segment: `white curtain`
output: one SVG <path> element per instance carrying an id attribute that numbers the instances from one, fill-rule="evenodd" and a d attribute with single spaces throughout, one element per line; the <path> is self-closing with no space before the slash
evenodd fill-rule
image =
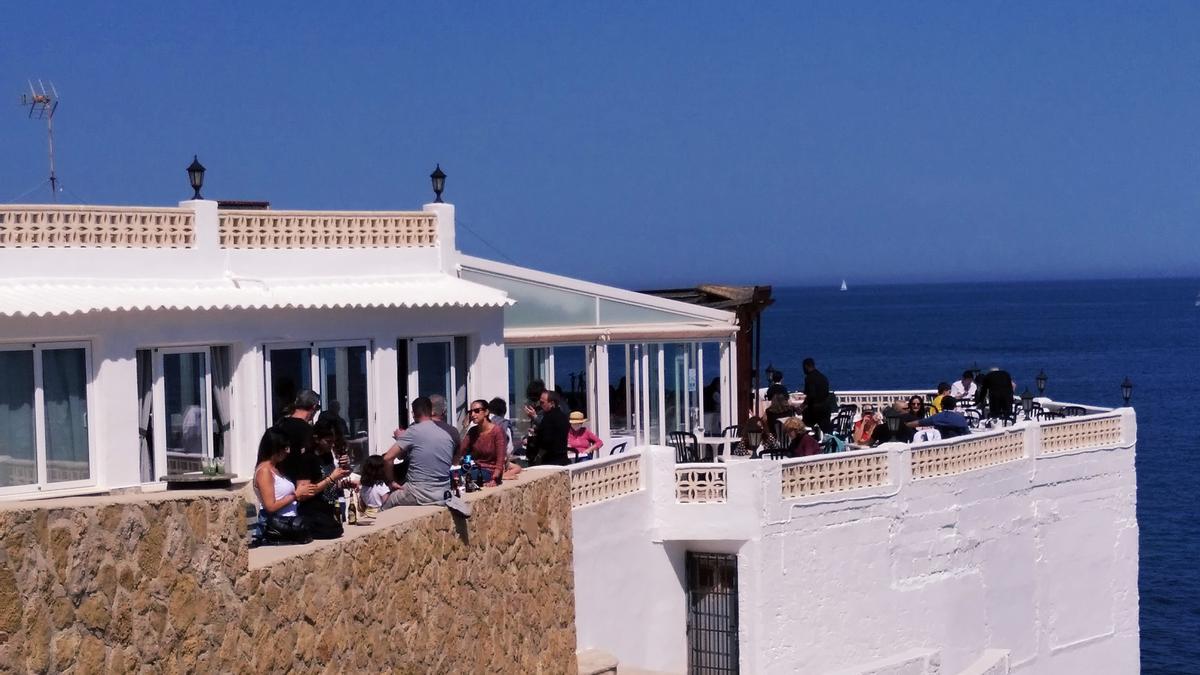
<path id="1" fill-rule="evenodd" d="M 87 430 L 86 388 L 88 379 L 85 350 L 81 348 L 47 349 L 42 352 L 44 401 L 46 434 L 47 479 L 51 482 L 87 479 L 90 475 Z"/>
<path id="2" fill-rule="evenodd" d="M 231 443 L 231 386 L 230 349 L 226 346 L 211 347 L 210 353 L 214 435 L 213 444 L 213 458 L 222 458 L 226 456 Z"/>
<path id="3" fill-rule="evenodd" d="M 0 487 L 36 483 L 37 479 L 35 461 L 36 457 L 34 407 L 34 369 L 33 352 L 28 350 L 15 351 L 0 351 Z"/>
<path id="4" fill-rule="evenodd" d="M 140 478 L 143 483 L 152 482 L 156 480 L 154 469 L 153 424 L 153 408 L 152 393 L 153 383 L 152 352 L 148 350 L 137 350 L 136 355 L 136 362 L 139 399 L 139 444 Z"/>

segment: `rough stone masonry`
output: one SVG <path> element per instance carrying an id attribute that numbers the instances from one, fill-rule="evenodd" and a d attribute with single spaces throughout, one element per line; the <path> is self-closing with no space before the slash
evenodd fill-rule
<path id="1" fill-rule="evenodd" d="M 250 570 L 243 500 L 239 493 L 110 497 L 7 504 L 0 508 L 0 673 L 363 672 L 439 673 L 458 672 L 566 673 L 576 670 L 569 482 L 566 473 L 551 473 L 484 496 L 473 504 L 474 512 L 463 534 L 445 509 Z"/>

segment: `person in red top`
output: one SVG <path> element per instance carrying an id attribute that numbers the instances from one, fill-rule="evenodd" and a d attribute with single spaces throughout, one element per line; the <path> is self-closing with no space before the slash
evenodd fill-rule
<path id="1" fill-rule="evenodd" d="M 460 455 L 470 454 L 480 471 L 476 478 L 488 486 L 496 486 L 496 475 L 508 478 L 504 473 L 507 462 L 507 438 L 502 427 L 492 422 L 489 415 L 488 402 L 484 400 L 475 400 L 470 405 L 468 411 L 470 420 L 474 424 L 460 440 Z"/>
<path id="2" fill-rule="evenodd" d="M 569 418 L 570 428 L 567 439 L 569 450 L 574 451 L 577 461 L 591 459 L 591 454 L 603 446 L 603 441 L 586 427 L 587 419 L 581 411 L 575 411 L 570 414 Z"/>

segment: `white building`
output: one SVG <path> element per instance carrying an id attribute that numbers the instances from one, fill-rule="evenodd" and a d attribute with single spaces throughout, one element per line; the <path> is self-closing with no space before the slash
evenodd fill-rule
<path id="1" fill-rule="evenodd" d="M 732 314 L 462 256 L 455 247 L 454 206 L 435 202 L 416 212 L 314 212 L 219 209 L 216 201 L 190 200 L 171 208 L 24 205 L 0 207 L 0 494 L 15 497 L 160 486 L 162 476 L 197 470 L 219 457 L 227 471 L 245 479 L 252 473 L 259 437 L 300 388 L 320 393 L 324 409 L 336 401 L 359 453 L 384 451 L 415 395 L 443 394 L 459 413 L 470 399 L 500 396 L 518 409 L 528 380 L 537 375 L 563 391 L 605 438 L 633 443 L 661 439 L 667 426 L 709 420 L 712 426 L 728 424 L 734 406 L 728 385 L 734 376 L 729 344 L 736 327 Z M 716 378 L 705 399 L 702 377 Z"/>

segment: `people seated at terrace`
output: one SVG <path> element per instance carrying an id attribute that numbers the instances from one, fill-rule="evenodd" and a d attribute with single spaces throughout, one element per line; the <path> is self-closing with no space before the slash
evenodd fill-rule
<path id="1" fill-rule="evenodd" d="M 592 454 L 600 449 L 603 445 L 603 441 L 586 427 L 587 419 L 581 411 L 572 411 L 569 416 L 568 447 L 575 453 L 576 461 L 584 461 L 592 458 Z"/>
<path id="2" fill-rule="evenodd" d="M 505 475 L 507 464 L 506 443 L 503 429 L 491 421 L 487 400 L 480 399 L 471 402 L 468 408 L 468 414 L 472 424 L 466 432 L 460 444 L 460 456 L 471 455 L 472 461 L 467 478 L 476 485 L 495 486 L 510 476 Z"/>
<path id="3" fill-rule="evenodd" d="M 940 382 L 937 387 L 937 394 L 932 401 L 930 405 L 930 411 L 934 414 L 941 412 L 943 410 L 942 405 L 942 401 L 945 396 L 949 395 L 952 386 L 946 382 Z"/>
<path id="4" fill-rule="evenodd" d="M 281 473 L 294 483 L 299 484 L 302 466 L 307 454 L 313 451 L 313 440 L 312 421 L 319 409 L 321 399 L 313 390 L 303 390 L 298 393 L 293 401 L 285 410 L 285 414 L 273 424 L 273 428 L 284 434 L 287 439 L 291 451 L 280 467 Z M 303 490 L 298 493 L 301 499 L 307 499 L 311 494 Z"/>
<path id="5" fill-rule="evenodd" d="M 453 438 L 446 429 L 432 418 L 433 407 L 430 398 L 421 396 L 415 399 L 411 406 L 414 424 L 402 433 L 393 446 L 383 455 L 384 467 L 389 486 L 393 489 L 381 507 L 385 509 L 397 506 L 444 504 L 450 493 L 450 469 L 456 457 L 457 447 Z M 395 481 L 393 463 L 396 458 L 408 458 L 407 478 L 403 486 Z"/>
<path id="6" fill-rule="evenodd" d="M 925 418 L 907 422 L 907 426 L 914 430 L 920 427 L 931 427 L 937 430 L 943 438 L 950 438 L 967 434 L 969 430 L 965 416 L 956 409 L 957 401 L 953 396 L 945 396 L 942 401 L 943 411 Z"/>
<path id="7" fill-rule="evenodd" d="M 380 455 L 370 455 L 364 461 L 360 481 L 359 498 L 363 512 L 369 517 L 374 515 L 381 509 L 391 491 L 386 477 L 384 456 Z"/>
<path id="8" fill-rule="evenodd" d="M 766 389 L 765 400 L 774 402 L 776 396 L 781 394 L 786 398 L 789 394 L 786 386 L 782 383 L 783 377 L 783 372 L 778 370 L 771 370 L 770 375 L 770 386 Z"/>
<path id="9" fill-rule="evenodd" d="M 342 495 L 342 481 L 350 474 L 349 459 L 345 449 L 345 440 L 341 435 L 336 418 L 322 416 L 312 428 L 313 448 L 299 459 L 297 473 L 297 491 L 303 493 L 313 492 L 310 497 L 301 499 L 298 510 L 312 536 L 317 539 L 333 539 L 343 535 L 337 503 Z"/>
<path id="10" fill-rule="evenodd" d="M 873 406 L 864 406 L 862 416 L 854 425 L 852 437 L 853 442 L 857 445 L 870 445 L 876 428 L 883 421 L 882 416 Z"/>
<path id="11" fill-rule="evenodd" d="M 820 443 L 811 435 L 801 419 L 796 417 L 790 417 L 783 421 L 784 441 L 789 457 L 800 457 L 813 455 L 821 453 Z"/>
<path id="12" fill-rule="evenodd" d="M 962 373 L 961 379 L 954 382 L 951 386 L 950 395 L 960 402 L 967 402 L 976 400 L 977 386 L 974 380 L 974 372 L 971 370 L 967 370 Z"/>
<path id="13" fill-rule="evenodd" d="M 454 442 L 457 448 L 460 443 L 460 435 L 457 429 L 451 424 L 446 421 L 447 405 L 445 397 L 439 394 L 433 394 L 428 397 L 431 403 L 432 410 L 431 417 L 433 421 L 450 435 Z"/>
<path id="14" fill-rule="evenodd" d="M 290 454 L 289 440 L 279 429 L 268 429 L 260 441 L 254 477 L 254 491 L 261 507 L 260 516 L 262 522 L 262 543 L 309 543 L 312 539 L 297 511 L 298 498 L 295 483 L 282 474 L 279 467 Z"/>
<path id="15" fill-rule="evenodd" d="M 776 422 L 779 420 L 789 418 L 794 416 L 794 412 L 789 402 L 788 394 L 784 393 L 775 395 L 765 413 L 767 428 L 773 432 L 776 430 Z"/>

